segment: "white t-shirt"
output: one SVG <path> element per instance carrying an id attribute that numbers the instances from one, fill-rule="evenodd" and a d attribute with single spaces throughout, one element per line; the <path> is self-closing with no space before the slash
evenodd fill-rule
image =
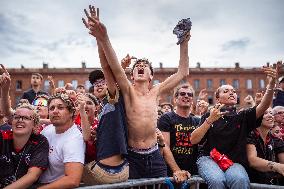
<path id="1" fill-rule="evenodd" d="M 84 164 L 85 152 L 85 145 L 82 134 L 79 130 L 75 124 L 65 132 L 60 134 L 56 134 L 55 127 L 51 124 L 44 128 L 41 133 L 46 137 L 49 143 L 49 166 L 47 170 L 43 172 L 40 178 L 40 183 L 49 183 L 53 182 L 57 180 L 65 175 L 64 170 L 64 164 L 70 162 L 78 162 Z"/>

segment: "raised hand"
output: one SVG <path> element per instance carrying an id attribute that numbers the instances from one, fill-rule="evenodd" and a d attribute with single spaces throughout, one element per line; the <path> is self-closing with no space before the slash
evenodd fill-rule
<path id="1" fill-rule="evenodd" d="M 52 76 L 48 76 L 47 79 L 49 83 L 50 87 L 50 91 L 52 95 L 54 95 L 55 89 L 55 84 Z"/>
<path id="2" fill-rule="evenodd" d="M 99 20 L 99 9 L 97 9 L 93 6 L 90 5 L 89 7 L 90 15 L 86 9 L 84 9 L 85 14 L 88 19 L 88 23 L 83 17 L 82 20 L 87 29 L 89 29 L 89 34 L 90 34 L 97 38 L 97 40 L 103 40 L 107 38 L 107 31 L 105 26 Z"/>
<path id="3" fill-rule="evenodd" d="M 7 70 L 4 66 L 5 65 L 0 64 L 1 68 L 1 72 L 3 72 L 2 76 L 1 74 L 0 77 L 0 86 L 2 90 L 6 92 L 9 91 L 11 83 L 11 78 Z"/>
<path id="4" fill-rule="evenodd" d="M 203 89 L 199 92 L 198 99 L 206 101 L 207 99 L 208 94 L 206 89 Z"/>
<path id="5" fill-rule="evenodd" d="M 84 95 L 80 93 L 79 92 L 76 96 L 76 104 L 78 104 L 79 111 L 85 111 L 86 99 L 85 95 Z"/>
<path id="6" fill-rule="evenodd" d="M 186 43 L 190 40 L 191 36 L 190 32 L 189 31 L 186 35 L 184 41 L 180 44 Z"/>
<path id="7" fill-rule="evenodd" d="M 263 66 L 262 70 L 263 70 L 267 77 L 269 83 L 274 82 L 275 84 L 275 79 L 277 78 L 279 69 L 277 68 L 273 68 L 273 66 L 265 65 L 267 66 Z M 281 63 L 282 65 L 282 62 Z M 279 64 L 280 66 L 280 63 Z"/>
<path id="8" fill-rule="evenodd" d="M 121 65 L 123 69 L 127 69 L 125 68 L 129 67 L 130 63 L 131 65 L 131 60 L 134 59 L 138 59 L 136 57 L 132 56 L 131 57 L 128 53 L 126 56 L 126 57 L 121 60 Z"/>
<path id="9" fill-rule="evenodd" d="M 264 92 L 259 92 L 255 94 L 255 104 L 258 105 L 261 101 L 264 95 Z"/>
<path id="10" fill-rule="evenodd" d="M 228 112 L 220 112 L 220 109 L 225 105 L 223 104 L 218 103 L 212 108 L 211 108 L 209 117 L 207 118 L 209 122 L 213 123 L 214 122 L 216 121 L 221 117 L 227 113 Z"/>
<path id="11" fill-rule="evenodd" d="M 197 100 L 196 109 L 198 114 L 199 113 L 201 115 L 205 114 L 207 112 L 209 105 L 209 103 L 204 100 Z"/>

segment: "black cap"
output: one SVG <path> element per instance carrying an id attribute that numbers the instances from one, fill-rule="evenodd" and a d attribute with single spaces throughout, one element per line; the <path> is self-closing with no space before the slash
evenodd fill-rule
<path id="1" fill-rule="evenodd" d="M 104 76 L 103 72 L 100 70 L 96 70 L 92 71 L 89 75 L 89 80 L 92 85 L 93 85 L 94 82 L 100 79 L 105 79 Z"/>

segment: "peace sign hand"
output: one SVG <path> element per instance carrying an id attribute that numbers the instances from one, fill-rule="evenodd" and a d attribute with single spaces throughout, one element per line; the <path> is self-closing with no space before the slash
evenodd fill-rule
<path id="1" fill-rule="evenodd" d="M 225 105 L 223 104 L 218 103 L 212 108 L 211 108 L 209 117 L 207 118 L 209 122 L 211 122 L 212 123 L 216 121 L 221 117 L 228 113 L 229 112 L 220 112 L 220 109 Z"/>

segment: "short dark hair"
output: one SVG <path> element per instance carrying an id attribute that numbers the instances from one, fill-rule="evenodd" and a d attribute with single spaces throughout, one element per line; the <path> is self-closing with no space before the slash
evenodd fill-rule
<path id="1" fill-rule="evenodd" d="M 41 78 L 41 80 L 43 80 L 43 76 L 39 73 L 32 73 L 32 76 L 35 75 Z"/>
<path id="2" fill-rule="evenodd" d="M 154 74 L 154 73 L 153 69 L 152 64 L 148 59 L 144 58 L 140 59 L 137 59 L 133 65 L 131 69 L 131 73 L 130 71 L 131 75 L 133 75 L 133 71 L 136 65 L 137 64 L 141 62 L 144 62 L 149 65 L 149 66 L 151 73 L 152 77 Z"/>
<path id="3" fill-rule="evenodd" d="M 192 86 L 188 83 L 183 83 L 185 84 L 181 84 L 176 87 L 174 92 L 174 96 L 177 97 L 179 93 L 179 90 L 182 88 L 186 89 L 190 89 L 192 91 L 193 95 L 194 96 L 195 96 L 195 92 Z"/>
<path id="4" fill-rule="evenodd" d="M 103 72 L 100 70 L 96 70 L 92 71 L 89 75 L 89 80 L 92 85 L 93 85 L 93 83 L 100 79 L 105 79 Z"/>

